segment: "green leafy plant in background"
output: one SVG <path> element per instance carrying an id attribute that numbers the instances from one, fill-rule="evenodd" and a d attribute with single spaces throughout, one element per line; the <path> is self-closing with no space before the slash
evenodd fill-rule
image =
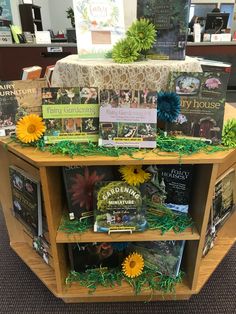
<path id="1" fill-rule="evenodd" d="M 66 11 L 67 15 L 67 18 L 71 20 L 71 24 L 73 28 L 75 28 L 75 24 L 74 11 L 72 8 L 73 7 L 69 7 Z"/>
<path id="2" fill-rule="evenodd" d="M 224 126 L 223 132 L 222 135 L 222 141 L 225 146 L 232 147 L 236 147 L 236 119 L 234 118 L 229 120 L 228 120 Z"/>

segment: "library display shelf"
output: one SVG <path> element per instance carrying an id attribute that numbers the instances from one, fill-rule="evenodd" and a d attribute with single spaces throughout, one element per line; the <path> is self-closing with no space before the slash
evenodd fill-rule
<path id="1" fill-rule="evenodd" d="M 235 242 L 236 234 L 235 226 L 236 220 L 236 214 L 231 215 L 217 236 L 216 244 L 206 257 L 202 258 L 202 253 L 216 179 L 236 163 L 236 150 L 230 150 L 216 153 L 211 155 L 202 153 L 181 158 L 182 164 L 194 164 L 196 168 L 196 173 L 194 177 L 193 190 L 189 212 L 194 222 L 194 228 L 190 228 L 178 235 L 171 231 L 163 235 L 158 231 L 149 230 L 142 233 L 124 234 L 115 234 L 109 235 L 102 233 L 94 233 L 90 231 L 81 234 L 77 233 L 68 234 L 59 230 L 65 206 L 65 196 L 63 192 L 62 166 L 81 165 L 112 165 L 135 164 L 179 164 L 179 156 L 172 154 L 157 155 L 152 152 L 142 155 L 142 159 L 133 159 L 127 156 L 116 157 L 102 157 L 98 156 L 70 158 L 39 151 L 32 148 L 23 148 L 15 143 L 11 143 L 6 139 L 0 139 L 0 176 L 3 183 L 0 187 L 0 197 L 12 248 L 53 294 L 67 302 L 107 302 L 128 301 L 171 300 L 188 299 L 193 295 L 199 292 L 213 272 Z M 78 283 L 66 284 L 66 279 L 70 269 L 67 246 L 68 243 L 84 241 L 88 242 L 103 241 L 107 242 L 136 241 L 171 240 L 186 240 L 182 266 L 185 276 L 182 284 L 177 284 L 175 293 L 153 292 L 147 289 L 136 295 L 127 282 L 113 288 L 98 287 L 94 293 L 90 294 L 87 287 L 81 287 Z M 12 214 L 12 198 L 9 177 L 9 165 L 14 165 L 21 168 L 41 182 L 43 199 L 51 249 L 52 261 L 51 266 L 47 265 L 43 260 L 34 250 L 27 237 L 23 226 Z"/>

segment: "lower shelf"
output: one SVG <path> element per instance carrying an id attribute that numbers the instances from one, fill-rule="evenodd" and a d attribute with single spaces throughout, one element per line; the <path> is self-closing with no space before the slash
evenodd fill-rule
<path id="1" fill-rule="evenodd" d="M 150 290 L 144 291 L 139 295 L 135 296 L 133 290 L 127 283 L 123 283 L 122 286 L 118 286 L 111 289 L 109 288 L 98 288 L 93 294 L 89 294 L 87 288 L 83 287 L 76 283 L 66 286 L 65 287 L 63 293 L 57 293 L 56 280 L 54 271 L 51 267 L 44 263 L 40 256 L 26 243 L 11 243 L 11 247 L 54 295 L 69 303 L 88 302 L 112 302 L 133 301 L 178 300 L 185 300 L 190 298 L 194 294 L 198 293 L 205 284 L 211 275 L 235 242 L 236 236 L 235 222 L 236 218 L 236 211 L 228 220 L 220 231 L 216 240 L 215 245 L 211 251 L 203 258 L 201 262 L 197 286 L 196 290 L 191 290 L 185 282 L 176 286 L 176 293 L 164 294 L 161 292 L 156 292 L 151 296 Z"/>
<path id="2" fill-rule="evenodd" d="M 72 300 L 72 302 L 101 302 L 136 301 L 143 301 L 166 300 L 172 300 L 189 299 L 194 292 L 190 290 L 185 282 L 181 283 L 176 286 L 176 293 L 164 293 L 160 291 L 157 291 L 153 293 L 149 290 L 143 290 L 139 295 L 135 295 L 133 289 L 124 281 L 121 286 L 116 286 L 112 288 L 98 287 L 95 293 L 89 294 L 88 292 L 88 288 L 82 287 L 78 283 L 74 283 L 65 287 L 63 294 L 60 296 L 64 299 Z"/>
<path id="3" fill-rule="evenodd" d="M 16 253 L 24 262 L 35 274 L 44 284 L 55 296 L 59 296 L 57 294 L 56 279 L 55 274 L 53 269 L 44 262 L 43 262 L 41 257 L 26 243 L 18 242 L 16 243 L 10 243 L 11 248 L 16 252 Z"/>

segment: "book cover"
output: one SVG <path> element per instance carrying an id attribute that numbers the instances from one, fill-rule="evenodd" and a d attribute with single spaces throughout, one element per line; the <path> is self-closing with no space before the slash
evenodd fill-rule
<path id="1" fill-rule="evenodd" d="M 113 45 L 124 36 L 125 32 L 123 0 L 102 0 L 98 1 L 94 0 L 73 0 L 74 13 L 75 17 L 76 35 L 78 46 L 78 53 L 80 58 L 105 58 L 106 53 L 111 50 Z"/>
<path id="2" fill-rule="evenodd" d="M 88 217 L 93 215 L 93 194 L 94 188 L 96 183 L 102 181 L 108 181 L 116 179 L 117 174 L 117 170 L 115 166 L 72 166 L 70 167 L 63 167 L 63 173 L 64 183 L 67 201 L 68 210 L 72 217 L 81 218 Z"/>
<path id="3" fill-rule="evenodd" d="M 197 137 L 209 140 L 215 144 L 221 143 L 223 124 L 224 114 L 226 94 L 228 79 L 228 73 L 218 72 L 196 72 L 192 73 L 182 72 L 171 72 L 170 75 L 169 87 L 170 91 L 176 92 L 181 98 L 181 110 L 179 115 L 175 121 L 171 123 L 169 123 L 167 127 L 169 134 L 174 135 Z"/>
<path id="4" fill-rule="evenodd" d="M 156 27 L 157 32 L 156 35 L 156 40 L 152 48 L 147 53 L 148 58 L 153 59 L 172 60 L 185 59 L 185 53 L 187 37 L 188 28 L 188 24 L 190 4 L 190 0 L 168 0 L 164 1 L 160 0 L 138 0 L 137 5 L 137 17 L 140 18 L 144 17 L 149 19 Z"/>
<path id="5" fill-rule="evenodd" d="M 21 112 L 34 113 L 41 113 L 41 87 L 45 86 L 45 80 L 28 80 L 24 81 L 20 80 L 15 81 L 1 81 L 0 84 L 0 136 L 5 136 L 15 132 L 16 125 L 16 121 L 21 117 Z"/>
<path id="6" fill-rule="evenodd" d="M 44 88 L 42 92 L 42 111 L 46 126 L 46 130 L 44 138 L 45 142 L 48 144 L 59 142 L 65 140 L 70 140 L 76 142 L 98 142 L 99 113 L 98 96 L 97 88 L 88 87 L 55 88 Z"/>
<path id="7" fill-rule="evenodd" d="M 156 107 L 157 95 L 156 91 L 146 89 L 141 91 L 129 90 L 101 90 L 100 95 L 100 105 L 99 128 L 99 145 L 102 146 L 127 147 L 150 148 L 156 148 L 157 120 L 157 111 Z"/>
<path id="8" fill-rule="evenodd" d="M 231 168 L 218 179 L 215 185 L 215 190 L 213 198 L 213 223 L 218 231 L 225 221 L 232 212 L 236 203 L 236 178 L 235 169 Z"/>
<path id="9" fill-rule="evenodd" d="M 51 86 L 52 76 L 55 66 L 56 65 L 48 65 L 46 68 L 44 76 L 47 82 L 48 87 L 50 87 Z"/>
<path id="10" fill-rule="evenodd" d="M 206 256 L 207 254 L 214 245 L 215 239 L 219 230 L 234 211 L 236 206 L 236 177 L 235 168 L 231 168 L 223 174 L 216 182 L 214 192 L 211 208 L 207 229 L 206 233 L 205 242 L 203 250 L 203 256 Z"/>
<path id="11" fill-rule="evenodd" d="M 124 259 L 127 255 L 126 251 L 127 243 L 121 243 L 123 242 L 118 243 L 112 242 L 108 243 L 104 242 L 96 242 L 94 243 L 78 243 L 68 244 L 69 256 L 70 261 L 71 269 L 78 272 L 84 272 L 91 269 L 99 269 L 103 268 L 110 269 L 120 267 Z"/>
<path id="12" fill-rule="evenodd" d="M 149 165 L 146 170 L 151 174 L 151 178 L 149 182 L 145 183 L 145 192 L 147 199 L 155 204 L 159 204 L 164 205 L 168 208 L 176 212 L 184 213 L 188 213 L 189 209 L 189 205 L 191 197 L 191 192 L 193 177 L 193 165 L 164 165 L 160 166 L 156 165 Z"/>
<path id="13" fill-rule="evenodd" d="M 24 80 L 27 80 L 36 79 L 40 78 L 42 70 L 42 67 L 38 66 L 34 66 L 30 67 L 26 67 L 22 69 L 22 78 L 20 79 Z"/>
<path id="14" fill-rule="evenodd" d="M 147 241 L 143 242 L 132 242 L 128 249 L 132 252 L 134 251 L 142 255 L 144 259 L 145 266 L 153 270 L 154 270 L 163 275 L 169 276 L 174 278 L 178 276 L 183 255 L 185 241 Z"/>
<path id="15" fill-rule="evenodd" d="M 145 207 L 142 201 L 142 195 L 141 190 L 122 181 L 114 181 L 108 182 L 102 181 L 98 183 L 97 182 L 94 190 L 94 232 L 105 232 L 112 233 L 110 232 L 135 231 L 143 231 L 147 228 L 147 223 L 145 215 Z"/>
<path id="16" fill-rule="evenodd" d="M 39 254 L 45 263 L 53 267 L 53 260 L 51 255 L 51 251 L 49 242 L 42 236 L 34 236 L 33 238 L 32 245 L 33 249 Z"/>
<path id="17" fill-rule="evenodd" d="M 36 180 L 27 173 L 21 169 L 15 166 L 9 166 L 10 180 L 12 195 L 13 213 L 18 220 L 26 227 L 26 229 L 32 233 L 32 235 L 38 236 L 42 235 L 42 208 L 41 191 L 40 182 Z"/>

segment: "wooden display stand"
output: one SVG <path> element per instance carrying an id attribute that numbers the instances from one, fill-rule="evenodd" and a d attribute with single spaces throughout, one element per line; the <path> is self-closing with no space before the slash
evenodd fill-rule
<path id="1" fill-rule="evenodd" d="M 62 298 L 66 302 L 106 302 L 150 300 L 151 291 L 144 290 L 140 295 L 134 295 L 132 288 L 125 283 L 113 288 L 106 288 L 98 287 L 94 294 L 89 294 L 87 288 L 82 287 L 77 283 L 66 285 L 65 280 L 68 275 L 69 267 L 66 244 L 74 242 L 86 242 L 103 241 L 107 242 L 132 241 L 187 240 L 183 260 L 183 269 L 186 274 L 183 282 L 176 287 L 176 294 L 164 294 L 160 292 L 155 292 L 151 300 L 163 300 L 188 299 L 194 294 L 198 293 L 235 241 L 236 233 L 235 225 L 236 221 L 236 212 L 231 216 L 218 235 L 215 246 L 206 257 L 202 259 L 202 253 L 212 198 L 216 179 L 230 167 L 236 167 L 236 150 L 232 150 L 210 154 L 201 153 L 181 158 L 182 164 L 195 164 L 197 168 L 197 175 L 194 181 L 194 187 L 192 195 L 190 214 L 195 222 L 195 227 L 178 234 L 169 231 L 163 235 L 158 231 L 149 230 L 142 233 L 127 234 L 123 233 L 111 235 L 89 231 L 82 234 L 68 234 L 58 230 L 61 220 L 65 203 L 61 173 L 61 166 L 86 165 L 119 165 L 143 163 L 141 164 L 179 164 L 179 157 L 174 154 L 157 155 L 151 152 L 146 154 L 138 153 L 137 157 L 143 157 L 143 159 L 135 159 L 125 156 L 119 158 L 94 156 L 90 157 L 76 157 L 72 159 L 68 157 L 51 155 L 50 153 L 37 151 L 33 148 L 22 148 L 17 144 L 9 144 L 7 149 L 5 145 L 9 140 L 2 140 L 0 147 L 0 176 L 2 184 L 0 186 L 0 197 L 9 234 L 11 247 L 56 297 Z M 52 267 L 44 263 L 40 256 L 34 251 L 25 234 L 23 226 L 11 213 L 12 201 L 9 177 L 9 165 L 17 165 L 41 181 L 42 189 L 51 245 L 51 252 L 53 263 Z"/>

